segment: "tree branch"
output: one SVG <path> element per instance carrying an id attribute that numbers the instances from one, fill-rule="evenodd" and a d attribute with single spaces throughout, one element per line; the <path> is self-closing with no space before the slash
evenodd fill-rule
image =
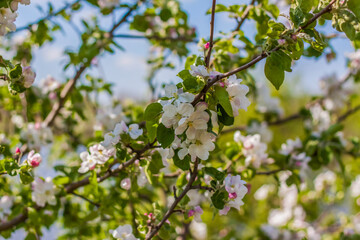
<path id="1" fill-rule="evenodd" d="M 212 48 L 213 48 L 213 40 L 214 30 L 215 14 L 216 0 L 213 0 L 212 5 L 211 19 L 210 26 L 210 36 L 209 47 L 206 58 L 205 59 L 205 63 L 207 68 L 209 68 L 210 61 Z"/>
<path id="2" fill-rule="evenodd" d="M 345 120 L 350 116 L 360 110 L 360 105 L 357 106 L 349 110 L 339 117 L 337 122 L 339 123 L 344 121 Z"/>
<path id="3" fill-rule="evenodd" d="M 238 23 L 238 24 L 234 30 L 232 31 L 238 31 L 240 30 L 242 25 L 248 16 L 250 11 L 254 6 L 255 2 L 255 0 L 252 0 L 250 4 L 247 6 L 242 15 L 239 22 Z"/>
<path id="4" fill-rule="evenodd" d="M 250 68 L 258 62 L 267 57 L 273 52 L 280 50 L 280 46 L 278 46 L 267 52 L 263 52 L 258 56 L 249 62 L 233 70 L 223 74 L 220 74 L 211 79 L 204 87 L 201 92 L 197 95 L 192 103 L 194 105 L 196 105 L 206 93 L 210 88 L 213 85 L 220 80 L 224 78 L 228 77 L 246 69 Z M 313 16 L 304 26 L 300 27 L 296 30 L 296 33 L 298 33 L 302 30 L 309 26 L 312 23 L 318 18 L 324 14 L 331 11 L 332 7 L 332 6 L 336 1 L 337 0 L 332 0 L 327 6 L 318 13 Z"/>
<path id="5" fill-rule="evenodd" d="M 155 236 L 166 221 L 174 212 L 175 209 L 178 203 L 185 197 L 189 190 L 191 190 L 192 185 L 196 179 L 198 171 L 198 159 L 196 159 L 194 164 L 194 168 L 191 174 L 191 176 L 188 183 L 185 188 L 177 198 L 176 198 L 171 206 L 160 222 L 160 223 L 155 226 L 149 230 L 148 234 L 147 234 L 145 239 L 147 240 L 151 239 Z"/>
<path id="6" fill-rule="evenodd" d="M 74 192 L 71 193 L 71 194 L 80 198 L 94 205 L 98 208 L 100 207 L 100 204 L 98 203 L 96 203 L 89 199 L 81 195 Z"/>

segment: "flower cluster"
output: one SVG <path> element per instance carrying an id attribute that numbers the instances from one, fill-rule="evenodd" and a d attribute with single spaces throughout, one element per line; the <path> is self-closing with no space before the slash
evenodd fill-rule
<path id="1" fill-rule="evenodd" d="M 121 134 L 129 134 L 131 138 L 135 140 L 143 134 L 143 130 L 139 128 L 139 124 L 132 124 L 127 127 L 126 123 L 123 121 L 115 125 L 114 130 L 104 135 L 104 141 L 100 144 L 106 148 L 111 148 L 119 142 L 121 138 Z"/>
<path id="2" fill-rule="evenodd" d="M 44 207 L 47 203 L 51 205 L 56 205 L 56 199 L 55 194 L 57 194 L 59 190 L 55 186 L 52 181 L 52 178 L 48 177 L 44 180 L 40 178 L 35 179 L 32 186 L 33 188 L 32 197 L 32 201 L 36 202 L 37 206 Z"/>
<path id="3" fill-rule="evenodd" d="M 42 80 L 40 85 L 42 93 L 43 94 L 45 95 L 48 94 L 50 99 L 55 99 L 56 96 L 55 91 L 60 87 L 60 83 L 53 77 L 50 75 L 49 75 L 44 79 Z"/>
<path id="4" fill-rule="evenodd" d="M 12 32 L 16 30 L 16 26 L 14 22 L 15 22 L 18 15 L 16 12 L 18 9 L 18 4 L 28 5 L 30 4 L 30 0 L 13 0 L 10 4 L 10 9 L 8 8 L 0 8 L 0 36 L 4 36 L 7 32 Z"/>
<path id="5" fill-rule="evenodd" d="M 3 219 L 5 215 L 9 215 L 11 213 L 11 209 L 13 205 L 13 198 L 9 196 L 4 196 L 0 198 L 0 218 Z M 1 219 L 0 221 L 1 223 Z"/>
<path id="6" fill-rule="evenodd" d="M 42 145 L 46 145 L 52 142 L 53 140 L 53 134 L 50 128 L 45 125 L 44 123 L 38 123 L 40 122 L 36 123 L 30 123 L 27 125 L 27 129 L 23 130 L 21 133 L 21 138 L 22 138 L 27 141 L 28 147 L 32 149 L 40 149 Z"/>
<path id="7" fill-rule="evenodd" d="M 262 165 L 260 164 L 266 164 L 271 163 L 271 161 L 268 157 L 268 155 L 266 152 L 267 148 L 266 144 L 261 142 L 261 137 L 259 134 L 244 136 L 242 136 L 240 131 L 236 131 L 234 135 L 234 141 L 240 143 L 242 143 L 242 152 L 245 157 L 245 165 L 248 166 L 252 165 L 253 167 L 258 168 Z"/>
<path id="8" fill-rule="evenodd" d="M 242 180 L 240 175 L 233 176 L 229 175 L 225 178 L 225 189 L 228 193 L 228 201 L 225 205 L 225 207 L 221 210 L 219 212 L 220 215 L 226 215 L 230 209 L 232 207 L 237 209 L 240 210 L 240 205 L 241 207 L 244 203 L 242 200 L 248 191 L 248 188 L 245 186 L 246 182 Z"/>
<path id="9" fill-rule="evenodd" d="M 132 231 L 133 232 L 132 226 L 128 224 L 125 225 L 121 226 L 120 226 L 114 230 L 111 230 L 109 231 L 112 236 L 116 239 L 121 240 L 134 240 L 138 239 L 133 235 Z"/>
<path id="10" fill-rule="evenodd" d="M 30 66 L 27 66 L 22 68 L 23 71 L 22 72 L 24 84 L 25 89 L 26 88 L 30 88 L 34 82 L 36 77 L 36 73 L 32 70 Z"/>
<path id="11" fill-rule="evenodd" d="M 202 222 L 201 216 L 203 213 L 203 209 L 199 206 L 195 206 L 194 209 L 189 210 L 188 213 L 188 217 L 193 217 L 196 222 Z"/>
<path id="12" fill-rule="evenodd" d="M 89 148 L 90 153 L 87 151 L 80 153 L 80 157 L 82 161 L 81 166 L 78 171 L 80 173 L 85 173 L 95 168 L 97 164 L 102 165 L 106 163 L 115 153 L 115 148 L 111 148 L 107 149 L 103 146 L 101 144 L 97 144 L 92 146 Z"/>
<path id="13" fill-rule="evenodd" d="M 42 158 L 40 154 L 39 153 L 35 153 L 35 151 L 33 150 L 31 151 L 30 151 L 27 157 L 26 162 L 28 164 L 33 167 L 37 167 L 42 162 Z"/>
<path id="14" fill-rule="evenodd" d="M 335 76 L 329 76 L 320 80 L 320 86 L 322 90 L 324 97 L 323 104 L 326 110 L 331 111 L 333 111 L 338 110 L 343 108 L 349 96 L 353 91 L 350 87 L 349 85 L 345 85 L 343 82 L 339 81 L 337 77 Z"/>

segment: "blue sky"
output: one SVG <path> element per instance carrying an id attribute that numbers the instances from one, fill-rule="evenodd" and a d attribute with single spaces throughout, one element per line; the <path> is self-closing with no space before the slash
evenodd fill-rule
<path id="1" fill-rule="evenodd" d="M 116 84 L 115 91 L 120 97 L 134 97 L 138 99 L 142 99 L 150 96 L 145 78 L 147 70 L 146 62 L 146 58 L 149 52 L 149 45 L 146 40 L 122 39 L 118 39 L 119 44 L 126 48 L 125 52 L 118 51 L 113 55 L 107 54 L 100 59 L 100 62 L 103 70 L 101 74 L 107 80 Z M 318 92 L 319 88 L 317 83 L 319 78 L 325 75 L 336 73 L 340 76 L 346 72 L 346 61 L 343 54 L 353 50 L 349 41 L 345 39 L 333 40 L 334 46 L 338 54 L 338 59 L 329 64 L 326 61 L 324 57 L 318 60 L 303 58 L 294 65 L 292 73 L 287 73 L 286 78 L 288 82 L 296 78 L 301 80 L 300 86 L 308 92 Z M 79 43 L 79 38 L 75 33 L 68 23 L 64 23 L 65 29 L 65 33 L 59 32 L 56 35 L 57 40 L 53 43 L 49 44 L 35 51 L 33 65 L 37 73 L 37 83 L 49 74 L 54 76 L 61 81 L 71 76 L 70 72 L 64 73 L 63 68 L 65 59 L 61 53 L 66 49 L 76 49 Z M 189 16 L 190 25 L 195 26 L 199 37 L 209 37 L 209 28 L 210 16 L 204 13 L 211 7 L 211 1 L 199 0 L 180 0 L 181 4 Z M 49 1 L 57 8 L 62 6 L 68 1 L 52 0 L 48 1 L 44 0 L 32 0 L 32 5 L 28 6 L 21 6 L 19 10 L 19 15 L 16 25 L 21 26 L 44 15 L 37 10 L 36 5 L 45 7 Z M 221 13 L 216 16 L 215 32 L 222 31 L 227 31 L 233 28 L 236 23 L 232 20 L 227 18 L 227 13 Z M 167 82 L 177 80 L 176 74 L 183 66 L 183 62 L 176 61 L 177 67 L 174 71 L 168 70 L 161 71 L 156 77 L 156 81 Z M 87 7 L 83 9 L 82 13 L 73 21 L 78 23 L 80 18 L 86 19 L 97 13 L 94 8 Z M 257 67 L 254 72 L 257 80 L 262 81 L 266 78 L 263 72 L 264 60 Z M 246 21 L 243 28 L 246 34 L 254 34 L 254 24 L 250 21 Z M 240 4 L 245 4 L 249 2 L 248 0 L 218 0 L 218 3 L 227 4 L 235 3 Z M 191 53 L 199 54 L 197 44 L 190 44 Z M 117 33 L 129 33 L 126 26 L 122 26 Z M 325 28 L 328 33 L 334 32 L 330 25 Z M 103 24 L 110 25 L 109 18 L 103 20 Z"/>

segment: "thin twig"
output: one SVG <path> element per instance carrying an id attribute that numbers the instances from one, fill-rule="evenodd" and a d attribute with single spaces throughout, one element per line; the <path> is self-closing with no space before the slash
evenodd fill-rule
<path id="1" fill-rule="evenodd" d="M 213 48 L 213 40 L 214 32 L 215 14 L 216 0 L 213 0 L 212 5 L 211 19 L 210 26 L 210 36 L 209 47 L 206 58 L 205 59 L 205 63 L 207 68 L 209 68 L 210 61 L 212 48 Z"/>
<path id="2" fill-rule="evenodd" d="M 349 110 L 339 117 L 337 122 L 340 123 L 347 119 L 350 116 L 360 110 L 360 105 L 357 106 Z"/>
<path id="3" fill-rule="evenodd" d="M 250 4 L 247 6 L 242 15 L 239 22 L 238 23 L 238 24 L 234 30 L 233 31 L 235 32 L 240 30 L 242 25 L 248 16 L 250 11 L 254 6 L 255 2 L 255 0 L 252 0 Z"/>
<path id="4" fill-rule="evenodd" d="M 96 203 L 89 199 L 84 196 L 81 195 L 74 192 L 71 193 L 71 194 L 80 198 L 92 204 L 98 208 L 100 207 L 100 204 L 98 203 Z"/>
<path id="5" fill-rule="evenodd" d="M 215 191 L 213 188 L 205 186 L 198 185 L 195 185 L 191 186 L 191 189 L 198 189 L 210 191 L 210 192 Z"/>
<path id="6" fill-rule="evenodd" d="M 279 172 L 285 170 L 283 169 L 278 169 L 274 170 L 265 172 L 256 172 L 256 175 L 270 175 L 275 174 Z"/>

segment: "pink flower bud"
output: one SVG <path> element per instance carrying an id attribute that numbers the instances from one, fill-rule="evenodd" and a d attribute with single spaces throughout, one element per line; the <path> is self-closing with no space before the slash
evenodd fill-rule
<path id="1" fill-rule="evenodd" d="M 50 100 L 54 100 L 58 97 L 57 96 L 55 92 L 50 92 L 49 94 L 49 98 Z"/>
<path id="2" fill-rule="evenodd" d="M 210 45 L 210 43 L 208 41 L 204 46 L 205 49 L 209 49 Z"/>
<path id="3" fill-rule="evenodd" d="M 195 210 L 191 209 L 190 211 L 189 209 L 188 216 L 189 217 L 190 217 L 194 216 L 195 212 Z"/>
<path id="4" fill-rule="evenodd" d="M 229 193 L 229 195 L 228 195 L 230 199 L 234 199 L 238 197 L 237 196 L 236 192 L 232 192 L 234 193 Z"/>
<path id="5" fill-rule="evenodd" d="M 225 83 L 223 82 L 219 82 L 219 85 L 224 88 L 225 87 Z"/>
<path id="6" fill-rule="evenodd" d="M 40 162 L 41 164 L 42 159 L 41 155 L 39 153 L 35 153 L 35 151 L 33 150 L 28 154 L 27 161 L 31 166 L 35 168 L 35 167 L 39 166 Z"/>
<path id="7" fill-rule="evenodd" d="M 278 42 L 279 45 L 284 45 L 286 42 L 286 40 L 284 39 L 279 39 Z"/>
<path id="8" fill-rule="evenodd" d="M 21 152 L 20 148 L 18 147 L 16 147 L 16 151 L 15 152 L 16 154 L 20 154 Z"/>
<path id="9" fill-rule="evenodd" d="M 126 190 L 129 190 L 131 187 L 131 182 L 130 178 L 126 178 L 122 180 L 120 185 L 121 185 L 122 188 Z"/>
<path id="10" fill-rule="evenodd" d="M 36 130 L 39 130 L 41 127 L 41 123 L 37 122 L 37 124 L 36 122 L 34 126 Z"/>

